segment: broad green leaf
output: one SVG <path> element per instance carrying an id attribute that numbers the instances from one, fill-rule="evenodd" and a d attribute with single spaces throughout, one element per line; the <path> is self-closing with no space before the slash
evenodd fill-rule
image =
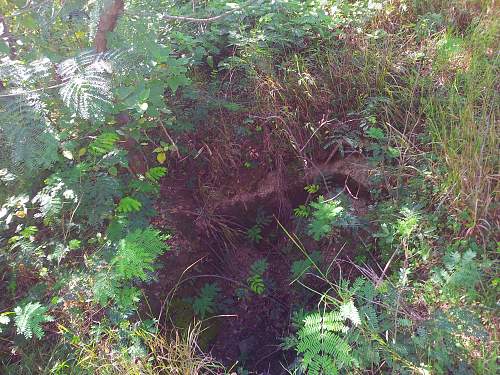
<path id="1" fill-rule="evenodd" d="M 382 129 L 374 127 L 370 127 L 366 132 L 366 135 L 371 138 L 378 140 L 383 139 L 385 135 Z"/>
<path id="2" fill-rule="evenodd" d="M 186 85 L 190 83 L 190 80 L 184 75 L 176 75 L 167 79 L 167 84 L 172 91 L 174 94 L 180 86 Z"/>

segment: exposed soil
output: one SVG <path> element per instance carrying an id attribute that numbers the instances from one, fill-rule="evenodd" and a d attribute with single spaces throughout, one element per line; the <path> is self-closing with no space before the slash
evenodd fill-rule
<path id="1" fill-rule="evenodd" d="M 289 323 L 294 301 L 301 301 L 306 306 L 305 294 L 299 287 L 290 285 L 290 268 L 292 261 L 304 258 L 298 249 L 292 245 L 278 223 L 293 232 L 298 224 L 294 221 L 291 209 L 310 200 L 304 186 L 314 181 L 322 185 L 322 192 L 327 196 L 334 188 L 342 188 L 350 198 L 354 210 L 360 215 L 367 210 L 369 170 L 361 157 L 353 156 L 324 165 L 311 167 L 305 173 L 291 169 L 287 173 L 243 168 L 215 187 L 199 180 L 194 183 L 191 177 L 196 174 L 190 166 L 177 166 L 174 180 L 168 179 L 161 188 L 161 199 L 157 202 L 159 215 L 154 222 L 157 227 L 171 228 L 174 234 L 170 241 L 171 251 L 164 256 L 165 265 L 156 284 L 149 291 L 149 303 L 154 314 L 162 312 L 162 303 L 167 297 L 172 302 L 168 317 L 171 323 L 180 326 L 190 323 L 194 315 L 189 304 L 184 301 L 186 297 L 193 297 L 204 284 L 216 282 L 220 288 L 219 314 L 228 316 L 211 318 L 206 324 L 207 330 L 200 342 L 218 359 L 230 367 L 235 363 L 259 374 L 286 374 L 287 356 L 280 348 L 280 343 L 290 332 Z M 269 268 L 265 275 L 266 292 L 261 295 L 249 292 L 242 296 L 241 289 L 245 289 L 251 266 L 257 259 L 267 258 Z M 329 264 L 341 253 L 346 259 L 355 256 L 354 242 L 346 232 L 345 238 L 332 241 L 322 249 L 323 258 Z M 273 218 L 263 229 L 263 240 L 254 245 L 246 236 L 246 230 L 255 224 L 255 219 L 260 211 Z M 342 269 L 332 266 L 332 278 L 341 271 L 344 277 L 352 271 L 343 264 Z M 303 244 L 310 251 L 316 250 L 314 242 L 306 239 Z M 318 280 L 307 280 L 320 291 L 324 286 Z"/>

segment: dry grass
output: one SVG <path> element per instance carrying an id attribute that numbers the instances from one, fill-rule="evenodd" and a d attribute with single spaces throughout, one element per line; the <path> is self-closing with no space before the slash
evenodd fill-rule
<path id="1" fill-rule="evenodd" d="M 144 357 L 133 357 L 127 352 L 116 350 L 120 338 L 115 331 L 108 331 L 100 342 L 87 345 L 77 344 L 77 352 L 78 362 L 71 373 L 78 374 L 117 375 L 180 375 L 223 374 L 223 366 L 209 355 L 202 352 L 198 344 L 198 339 L 201 332 L 201 324 L 195 324 L 182 334 L 174 330 L 171 335 L 166 335 L 139 330 L 135 331 L 136 338 L 141 340 L 147 353 Z"/>

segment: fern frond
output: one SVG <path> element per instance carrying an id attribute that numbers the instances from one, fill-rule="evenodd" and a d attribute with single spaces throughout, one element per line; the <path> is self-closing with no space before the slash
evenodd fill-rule
<path id="1" fill-rule="evenodd" d="M 25 63 L 18 60 L 13 60 L 7 57 L 0 60 L 0 78 L 4 83 L 5 86 L 12 88 L 31 88 L 36 85 L 44 82 L 52 76 L 53 68 L 52 62 L 47 58 L 39 59 L 29 63 Z"/>
<path id="2" fill-rule="evenodd" d="M 167 168 L 163 167 L 152 167 L 154 168 L 150 168 L 146 173 L 146 177 L 150 180 L 154 182 L 158 182 L 159 181 L 161 177 L 165 176 L 167 173 Z"/>
<path id="3" fill-rule="evenodd" d="M 0 140 L 2 141 L 3 157 L 0 161 L 0 165 L 14 172 L 30 172 L 47 168 L 57 159 L 58 144 L 57 135 L 48 120 L 46 107 L 41 95 L 33 92 L 28 92 L 23 89 L 17 88 L 10 91 L 14 96 L 0 98 Z"/>
<path id="4" fill-rule="evenodd" d="M 200 316 L 201 319 L 204 319 L 208 313 L 214 313 L 216 306 L 216 300 L 220 289 L 217 283 L 208 283 L 203 286 L 198 295 L 193 301 L 193 309 L 196 315 Z"/>
<path id="5" fill-rule="evenodd" d="M 297 332 L 298 342 L 296 346 L 297 352 L 302 355 L 302 366 L 304 370 L 311 374 L 337 374 L 338 370 L 347 366 L 353 362 L 353 358 L 350 353 L 352 349 L 347 341 L 337 333 L 347 333 L 348 327 L 343 323 L 345 319 L 342 313 L 334 311 L 330 311 L 323 314 L 315 313 L 308 315 L 304 320 L 304 326 Z"/>
<path id="6" fill-rule="evenodd" d="M 77 214 L 80 217 L 85 217 L 90 225 L 100 225 L 106 217 L 112 213 L 115 205 L 113 199 L 121 197 L 120 185 L 117 179 L 105 174 L 97 174 L 86 179 L 77 189 L 80 195 L 81 202 Z"/>
<path id="7" fill-rule="evenodd" d="M 46 314 L 49 309 L 38 302 L 32 303 L 31 302 L 22 307 L 16 307 L 14 311 L 16 315 L 15 318 L 15 322 L 17 329 L 17 333 L 24 335 L 28 339 L 32 338 L 33 334 L 40 340 L 44 335 L 44 332 L 41 323 L 50 322 L 54 320 L 52 316 Z"/>
<path id="8" fill-rule="evenodd" d="M 111 263 L 115 266 L 117 276 L 126 280 L 137 278 L 144 281 L 147 280 L 147 271 L 153 271 L 156 258 L 168 249 L 159 231 L 149 228 L 144 230 L 137 230 L 131 233 L 125 238 L 120 241 L 117 252 Z"/>
<path id="9" fill-rule="evenodd" d="M 361 322 L 358 310 L 354 305 L 353 301 L 352 300 L 347 303 L 343 304 L 340 308 L 340 313 L 343 318 L 346 319 L 350 320 L 355 326 L 357 326 L 361 324 Z"/>
<path id="10" fill-rule="evenodd" d="M 89 148 L 91 152 L 97 155 L 102 155 L 111 152 L 114 148 L 116 143 L 119 139 L 119 137 L 116 133 L 112 132 L 105 132 L 100 134 L 96 139 L 89 144 Z"/>
<path id="11" fill-rule="evenodd" d="M 97 54 L 92 51 L 86 51 L 75 57 L 61 62 L 58 67 L 58 72 L 64 84 L 60 90 L 60 94 L 63 101 L 67 106 L 81 117 L 88 120 L 101 121 L 110 110 L 113 98 L 111 88 L 111 75 L 113 71 L 113 64 L 112 60 L 116 55 L 112 53 Z"/>
<path id="12" fill-rule="evenodd" d="M 127 196 L 121 199 L 118 205 L 117 210 L 118 212 L 125 213 L 129 213 L 135 211 L 140 211 L 142 204 L 141 202 L 131 197 Z"/>

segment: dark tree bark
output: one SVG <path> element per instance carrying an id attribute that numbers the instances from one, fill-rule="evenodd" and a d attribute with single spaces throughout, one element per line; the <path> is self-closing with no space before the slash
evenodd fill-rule
<path id="1" fill-rule="evenodd" d="M 119 17 L 122 13 L 124 9 L 124 0 L 115 0 L 112 5 L 107 8 L 101 16 L 98 25 L 94 41 L 94 45 L 97 52 L 105 52 L 107 49 L 107 33 L 113 31 L 116 25 L 117 21 Z"/>

